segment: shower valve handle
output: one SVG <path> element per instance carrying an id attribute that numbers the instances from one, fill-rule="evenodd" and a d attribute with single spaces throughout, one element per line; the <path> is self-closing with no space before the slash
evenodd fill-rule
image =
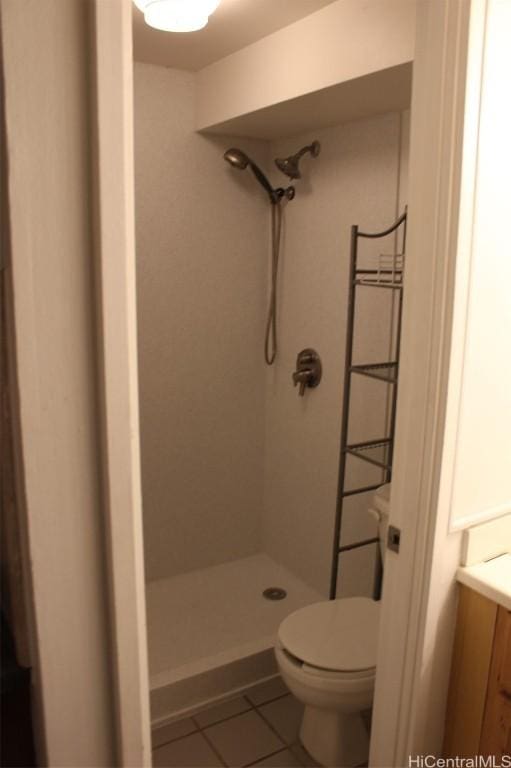
<path id="1" fill-rule="evenodd" d="M 292 376 L 294 386 L 299 385 L 299 395 L 303 398 L 306 388 L 314 388 L 319 384 L 322 374 L 322 369 L 320 357 L 314 349 L 304 349 L 298 354 L 296 364 L 296 369 Z"/>
<path id="2" fill-rule="evenodd" d="M 311 386 L 310 382 L 314 379 L 314 373 L 312 369 L 306 368 L 301 370 L 294 372 L 292 376 L 294 384 L 294 386 L 300 385 L 299 388 L 299 395 L 304 396 L 306 386 Z"/>

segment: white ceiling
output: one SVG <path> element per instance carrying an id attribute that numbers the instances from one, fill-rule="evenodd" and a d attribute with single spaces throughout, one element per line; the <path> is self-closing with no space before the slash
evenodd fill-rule
<path id="1" fill-rule="evenodd" d="M 204 29 L 191 33 L 172 33 L 156 30 L 145 24 L 143 15 L 133 4 L 133 39 L 135 60 L 170 67 L 195 71 L 244 47 L 330 4 L 334 0 L 222 0 L 220 6 L 210 18 L 208 25 Z M 283 55 L 283 67 L 288 65 Z"/>

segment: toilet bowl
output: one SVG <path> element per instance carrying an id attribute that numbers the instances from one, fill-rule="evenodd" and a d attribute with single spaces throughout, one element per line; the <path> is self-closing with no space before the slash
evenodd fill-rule
<path id="1" fill-rule="evenodd" d="M 275 653 L 280 672 L 289 689 L 305 706 L 300 732 L 300 740 L 307 751 L 321 765 L 348 768 L 367 762 L 369 750 L 369 732 L 361 714 L 371 708 L 375 683 L 380 603 L 366 597 L 351 597 L 315 603 L 293 612 L 280 624 Z M 388 525 L 389 485 L 377 490 L 370 505 L 370 512 L 377 517 L 380 539 L 385 536 Z"/>
<path id="2" fill-rule="evenodd" d="M 361 714 L 372 706 L 376 666 L 379 604 L 371 599 L 360 597 L 315 603 L 293 613 L 281 623 L 275 653 L 282 677 L 291 691 L 305 706 L 300 732 L 300 740 L 311 756 L 319 763 L 326 766 L 356 766 L 367 761 L 369 746 L 369 735 Z"/>

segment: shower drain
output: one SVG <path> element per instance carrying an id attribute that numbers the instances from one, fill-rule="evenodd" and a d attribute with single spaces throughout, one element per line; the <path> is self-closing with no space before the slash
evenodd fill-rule
<path id="1" fill-rule="evenodd" d="M 277 587 L 269 587 L 263 591 L 263 597 L 269 600 L 274 600 L 272 601 L 281 600 L 287 597 L 287 593 L 283 588 Z"/>

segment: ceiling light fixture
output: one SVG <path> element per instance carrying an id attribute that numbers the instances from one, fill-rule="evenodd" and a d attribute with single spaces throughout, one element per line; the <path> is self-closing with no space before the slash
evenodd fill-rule
<path id="1" fill-rule="evenodd" d="M 190 32 L 199 30 L 206 26 L 210 15 L 214 12 L 220 3 L 220 0 L 133 0 L 136 6 L 144 13 L 144 17 L 147 24 L 159 30 L 177 32 Z"/>

